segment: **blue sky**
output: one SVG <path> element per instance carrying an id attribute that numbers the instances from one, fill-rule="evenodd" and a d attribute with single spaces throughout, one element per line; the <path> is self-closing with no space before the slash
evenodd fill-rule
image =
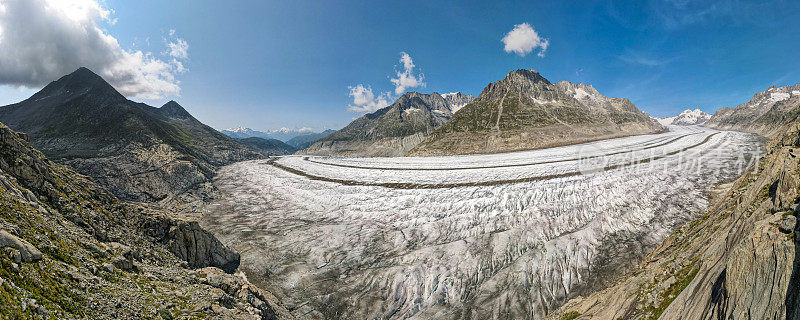
<path id="1" fill-rule="evenodd" d="M 615 2 L 598 1 L 508 2 L 460 1 L 445 2 L 421 1 L 386 2 L 360 1 L 141 1 L 107 0 L 98 4 L 110 14 L 96 22 L 105 34 L 115 37 L 123 51 L 151 52 L 152 58 L 169 64 L 180 94 L 164 89 L 158 98 L 132 98 L 157 106 L 173 98 L 202 121 L 216 128 L 244 126 L 262 130 L 284 127 L 340 128 L 361 114 L 346 110 L 354 103 L 349 88 L 362 84 L 377 93 L 394 91 L 390 78 L 403 69 L 401 51 L 412 57 L 416 77 L 423 73 L 425 86 L 408 89 L 423 92 L 446 92 L 459 91 L 477 96 L 484 87 L 514 69 L 533 68 L 551 81 L 588 82 L 605 95 L 630 98 L 639 108 L 655 116 L 671 116 L 691 106 L 711 113 L 718 108 L 746 102 L 753 94 L 770 86 L 800 83 L 800 24 L 796 23 L 800 7 L 797 1 L 744 2 L 646 1 Z M 536 54 L 540 48 L 524 56 L 504 51 L 503 37 L 520 23 L 528 23 L 548 45 L 542 58 Z M 4 82 L 0 68 L 0 105 L 20 101 L 42 86 L 40 81 L 16 78 Z M 167 45 L 183 39 L 188 45 L 187 56 L 179 59 L 184 70 L 176 73 Z M 13 50 L 2 46 L 3 33 L 14 32 L 7 24 L 0 34 L 0 50 Z"/>

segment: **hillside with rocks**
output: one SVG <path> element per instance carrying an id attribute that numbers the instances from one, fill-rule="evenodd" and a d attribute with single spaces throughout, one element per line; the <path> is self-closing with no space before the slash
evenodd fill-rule
<path id="1" fill-rule="evenodd" d="M 268 138 L 251 137 L 249 138 L 238 138 L 234 140 L 239 143 L 246 146 L 252 150 L 265 156 L 275 156 L 291 154 L 298 150 L 296 148 L 279 140 Z"/>
<path id="2" fill-rule="evenodd" d="M 407 92 L 390 105 L 373 113 L 367 114 L 351 122 L 348 126 L 325 137 L 299 153 L 311 155 L 379 156 L 401 156 L 421 142 L 429 134 L 446 123 L 454 113 L 453 108 L 459 108 L 468 101 L 471 101 L 471 96 L 460 94 L 448 94 L 446 98 L 437 93 L 425 94 L 414 92 Z"/>
<path id="3" fill-rule="evenodd" d="M 0 120 L 14 130 L 27 133 L 32 145 L 57 162 L 68 165 L 88 176 L 123 199 L 139 201 L 169 201 L 210 181 L 217 167 L 244 160 L 261 158 L 262 155 L 201 123 L 176 102 L 171 101 L 159 108 L 128 100 L 103 79 L 88 69 L 80 68 L 74 72 L 50 83 L 31 97 L 19 103 L 0 107 Z"/>
<path id="4" fill-rule="evenodd" d="M 797 153 L 800 146 L 800 121 L 797 112 L 800 108 L 795 85 L 758 92 L 750 102 L 735 107 L 721 109 L 707 122 L 706 126 L 753 132 L 769 139 L 764 157 L 746 173 L 735 181 L 718 187 L 714 200 L 705 214 L 677 230 L 635 268 L 608 288 L 591 295 L 572 300 L 549 318 L 557 319 L 800 319 L 800 264 L 797 252 L 800 247 L 797 220 L 800 215 L 800 160 Z"/>
<path id="5" fill-rule="evenodd" d="M 238 267 L 240 256 L 220 243 L 212 234 L 199 227 L 196 222 L 176 217 L 169 213 L 123 202 L 88 178 L 65 166 L 54 163 L 29 145 L 27 135 L 15 132 L 0 123 L 0 248 L 0 313 L 5 318 L 99 319 L 184 318 L 241 319 L 293 319 L 271 294 L 252 285 L 242 276 L 233 274 Z"/>
<path id="6" fill-rule="evenodd" d="M 305 134 L 298 136 L 294 137 L 286 141 L 286 144 L 290 145 L 298 150 L 302 150 L 308 148 L 316 142 L 322 139 L 335 132 L 335 130 L 329 129 L 322 132 Z"/>
<path id="7" fill-rule="evenodd" d="M 800 83 L 792 86 L 786 86 L 780 87 L 772 86 L 766 90 L 755 94 L 751 100 L 732 108 L 725 107 L 718 110 L 705 125 L 714 128 L 755 132 L 767 137 L 774 135 L 782 129 L 781 125 L 793 121 L 800 115 Z"/>
<path id="8" fill-rule="evenodd" d="M 553 84 L 533 70 L 520 70 L 510 72 L 502 80 L 489 84 L 474 101 L 457 112 L 448 123 L 435 131 L 407 154 L 413 156 L 434 156 L 481 153 L 495 153 L 544 148 L 618 137 L 659 132 L 663 130 L 662 126 L 638 109 L 627 99 L 606 97 L 589 85 L 575 84 L 565 81 Z"/>

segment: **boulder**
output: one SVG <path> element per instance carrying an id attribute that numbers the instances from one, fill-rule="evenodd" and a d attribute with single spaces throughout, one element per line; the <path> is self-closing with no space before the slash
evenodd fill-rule
<path id="1" fill-rule="evenodd" d="M 792 215 L 788 215 L 782 218 L 777 224 L 779 231 L 784 232 L 782 233 L 790 234 L 794 231 L 797 224 L 797 218 Z"/>
<path id="2" fill-rule="evenodd" d="M 0 247 L 10 247 L 19 250 L 21 257 L 22 261 L 30 263 L 31 262 L 35 262 L 41 260 L 43 256 L 41 252 L 35 247 L 26 241 L 19 238 L 9 233 L 4 230 L 0 230 Z"/>

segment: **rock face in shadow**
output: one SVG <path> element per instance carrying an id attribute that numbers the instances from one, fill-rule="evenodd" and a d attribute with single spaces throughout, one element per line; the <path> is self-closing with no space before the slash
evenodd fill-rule
<path id="1" fill-rule="evenodd" d="M 797 117 L 800 100 L 792 94 L 792 87 L 776 88 L 755 95 L 749 103 L 717 112 L 707 124 L 714 127 L 754 132 L 770 139 L 765 157 L 747 173 L 725 188 L 704 216 L 682 227 L 674 233 L 657 249 L 641 262 L 639 266 L 605 290 L 572 300 L 549 318 L 569 317 L 575 319 L 800 319 L 797 308 L 799 303 L 797 209 L 800 191 L 800 121 Z"/>
<path id="2" fill-rule="evenodd" d="M 228 273 L 234 273 L 238 268 L 240 261 L 240 254 L 224 246 L 213 234 L 202 228 L 194 221 L 183 221 L 172 219 L 153 219 L 147 227 L 150 235 L 157 239 L 179 258 L 187 262 L 189 268 L 199 268 L 211 266 L 217 267 Z"/>
<path id="3" fill-rule="evenodd" d="M 446 123 L 454 113 L 453 108 L 459 108 L 472 99 L 470 95 L 456 94 L 445 94 L 446 98 L 437 93 L 425 94 L 414 92 L 409 92 L 404 94 L 391 105 L 372 113 L 363 116 L 351 122 L 348 126 L 317 141 L 307 149 L 298 152 L 299 154 L 322 155 L 369 156 L 401 156 L 421 142 L 429 134 Z"/>
<path id="4" fill-rule="evenodd" d="M 193 222 L 174 217 L 171 213 L 120 201 L 113 195 L 84 176 L 65 166 L 54 163 L 29 145 L 27 135 L 14 132 L 0 123 L 0 298 L 0 314 L 14 318 L 84 319 L 88 318 L 133 319 L 147 318 L 286 319 L 293 318 L 270 293 L 254 288 L 242 275 L 233 275 L 239 260 L 239 255 L 225 247 L 212 235 Z"/>
<path id="5" fill-rule="evenodd" d="M 128 100 L 100 77 L 86 68 L 82 68 L 51 83 L 29 98 L 16 104 L 0 107 L 0 120 L 14 130 L 24 132 L 29 136 L 32 145 L 57 162 L 69 165 L 110 190 L 117 196 L 127 200 L 144 201 L 164 200 L 186 192 L 211 179 L 217 167 L 238 161 L 263 157 L 257 153 L 198 121 L 176 102 L 171 101 L 159 108 Z"/>
<path id="6" fill-rule="evenodd" d="M 503 80 L 489 84 L 475 100 L 458 111 L 447 124 L 438 129 L 407 154 L 414 156 L 433 156 L 479 153 L 495 153 L 544 148 L 618 137 L 658 132 L 664 128 L 647 114 L 639 110 L 627 99 L 605 97 L 590 85 L 574 84 L 564 81 L 553 84 L 533 70 L 520 70 L 510 72 Z"/>

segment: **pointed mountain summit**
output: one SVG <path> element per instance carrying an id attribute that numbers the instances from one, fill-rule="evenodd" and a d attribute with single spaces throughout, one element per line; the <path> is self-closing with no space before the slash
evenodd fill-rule
<path id="1" fill-rule="evenodd" d="M 120 93 L 100 76 L 85 67 L 80 67 L 79 69 L 49 84 L 30 98 L 39 101 L 56 98 L 63 98 L 72 95 L 83 95 L 87 94 L 102 95 L 109 99 L 114 99 L 125 100 L 124 96 Z"/>
<path id="2" fill-rule="evenodd" d="M 632 135 L 652 133 L 664 130 L 662 126 L 638 109 L 628 99 L 607 97 L 601 94 L 591 85 L 578 84 L 562 81 L 554 84 L 534 70 L 522 69 L 510 72 L 501 80 L 488 85 L 475 100 L 458 111 L 447 124 L 438 129 L 408 153 L 413 156 L 468 154 L 475 153 L 497 153 L 551 147 Z"/>
<path id="3" fill-rule="evenodd" d="M 159 109 L 162 115 L 166 117 L 174 119 L 191 120 L 196 120 L 190 113 L 186 111 L 183 107 L 173 100 L 171 100 L 165 104 Z"/>
<path id="4" fill-rule="evenodd" d="M 127 200 L 150 201 L 159 200 L 183 193 L 211 178 L 216 167 L 238 161 L 261 157 L 257 153 L 198 121 L 176 102 L 172 101 L 159 108 L 128 100 L 102 78 L 87 68 L 80 68 L 74 72 L 50 83 L 31 97 L 19 103 L 0 107 L 0 121 L 14 130 L 27 133 L 33 146 L 52 159 L 71 166 L 106 187 L 118 196 Z"/>
<path id="5" fill-rule="evenodd" d="M 447 122 L 453 114 L 453 105 L 444 97 L 437 93 L 426 94 L 414 92 L 406 92 L 391 105 L 356 119 L 344 128 L 327 136 L 300 153 L 304 154 L 325 155 L 380 156 L 400 156 L 418 144 L 429 134 Z M 471 101 L 471 96 L 462 97 L 457 103 L 466 104 L 465 100 Z"/>

